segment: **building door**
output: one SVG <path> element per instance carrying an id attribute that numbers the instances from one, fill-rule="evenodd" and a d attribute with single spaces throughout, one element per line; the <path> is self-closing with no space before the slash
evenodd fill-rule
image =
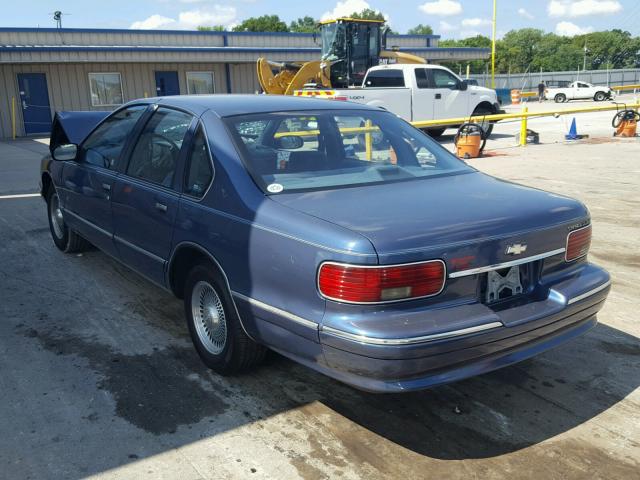
<path id="1" fill-rule="evenodd" d="M 20 73 L 17 75 L 25 134 L 36 134 L 49 133 L 51 130 L 51 113 L 48 94 L 46 77 L 44 73 Z"/>
<path id="2" fill-rule="evenodd" d="M 156 96 L 163 96 L 178 95 L 180 94 L 178 77 L 178 73 L 174 71 L 155 71 L 156 91 Z"/>

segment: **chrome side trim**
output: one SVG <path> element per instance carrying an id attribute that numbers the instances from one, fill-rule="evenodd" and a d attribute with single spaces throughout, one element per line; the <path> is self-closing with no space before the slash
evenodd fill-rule
<path id="1" fill-rule="evenodd" d="M 124 239 L 116 235 L 113 235 L 114 240 L 135 251 L 159 263 L 165 263 L 166 260 Z"/>
<path id="2" fill-rule="evenodd" d="M 355 341 L 361 343 L 375 345 L 410 345 L 420 343 L 425 343 L 437 340 L 451 338 L 498 328 L 504 325 L 500 322 L 496 321 L 472 327 L 429 335 L 415 337 L 399 338 L 383 338 L 371 337 L 364 335 L 353 334 L 329 327 L 323 326 L 320 330 L 328 334 L 348 340 Z"/>
<path id="3" fill-rule="evenodd" d="M 69 215 L 84 224 L 102 234 L 108 237 L 113 237 L 112 233 L 83 218 L 77 214 L 63 207 L 63 215 Z"/>
<path id="4" fill-rule="evenodd" d="M 582 294 L 572 298 L 568 300 L 567 305 L 571 305 L 572 304 L 580 301 L 605 289 L 611 285 L 611 281 L 610 280 L 597 287 Z"/>
<path id="5" fill-rule="evenodd" d="M 524 258 L 502 263 L 455 272 L 449 274 L 448 278 L 455 278 L 478 274 L 510 267 L 539 260 L 566 252 L 564 247 L 555 250 Z"/>
<path id="6" fill-rule="evenodd" d="M 290 312 L 278 308 L 255 299 L 244 295 L 234 291 L 232 295 L 260 308 L 276 315 L 279 315 L 300 325 L 317 330 L 319 325 L 316 323 L 298 316 Z"/>

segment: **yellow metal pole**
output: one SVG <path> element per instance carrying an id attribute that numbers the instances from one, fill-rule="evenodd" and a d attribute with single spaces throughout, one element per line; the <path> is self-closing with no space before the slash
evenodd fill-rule
<path id="1" fill-rule="evenodd" d="M 146 91 L 144 91 L 144 98 L 148 98 L 148 95 Z"/>
<path id="2" fill-rule="evenodd" d="M 470 75 L 470 64 L 467 64 L 466 69 L 466 79 L 469 79 Z"/>
<path id="3" fill-rule="evenodd" d="M 13 96 L 12 99 L 12 137 L 15 141 L 16 135 L 16 122 L 15 103 L 15 96 Z"/>
<path id="4" fill-rule="evenodd" d="M 523 114 L 521 122 L 520 135 L 520 146 L 526 146 L 527 142 L 527 122 L 528 116 L 524 115 Z M 521 113 L 526 114 L 528 111 L 528 107 L 524 106 Z"/>
<path id="5" fill-rule="evenodd" d="M 366 159 L 370 161 L 372 158 L 372 139 L 371 135 L 370 128 L 372 124 L 370 120 L 365 121 L 365 126 L 367 127 L 367 131 L 365 134 Z"/>
<path id="6" fill-rule="evenodd" d="M 491 63 L 491 87 L 495 89 L 495 68 L 496 46 L 496 28 L 497 6 L 497 0 L 493 0 L 493 10 L 492 33 L 492 40 Z"/>

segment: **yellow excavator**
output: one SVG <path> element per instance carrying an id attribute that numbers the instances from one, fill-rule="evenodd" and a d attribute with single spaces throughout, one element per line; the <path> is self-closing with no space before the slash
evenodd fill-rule
<path id="1" fill-rule="evenodd" d="M 385 63 L 427 63 L 423 58 L 394 50 L 386 50 L 386 40 L 389 29 L 384 25 L 384 21 L 346 18 L 321 22 L 322 59 L 306 62 L 272 62 L 260 57 L 257 62 L 257 71 L 258 79 L 263 91 L 268 94 L 293 95 L 295 90 L 299 90 L 309 84 L 319 88 L 344 88 L 360 85 L 367 71 L 370 67 Z"/>

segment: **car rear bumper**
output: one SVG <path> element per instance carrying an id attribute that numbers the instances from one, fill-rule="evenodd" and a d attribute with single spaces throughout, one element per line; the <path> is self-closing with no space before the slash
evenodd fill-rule
<path id="1" fill-rule="evenodd" d="M 584 333 L 596 324 L 596 314 L 602 307 L 611 286 L 608 272 L 589 264 L 579 277 L 552 285 L 546 299 L 495 313 L 494 317 L 484 317 L 468 322 L 469 328 L 459 328 L 419 337 L 372 338 L 366 335 L 324 327 L 320 331 L 324 362 L 318 369 L 331 376 L 360 389 L 377 392 L 394 392 L 419 390 L 481 374 L 519 362 L 562 344 Z M 448 308 L 444 311 L 452 318 L 472 312 L 465 304 Z"/>

